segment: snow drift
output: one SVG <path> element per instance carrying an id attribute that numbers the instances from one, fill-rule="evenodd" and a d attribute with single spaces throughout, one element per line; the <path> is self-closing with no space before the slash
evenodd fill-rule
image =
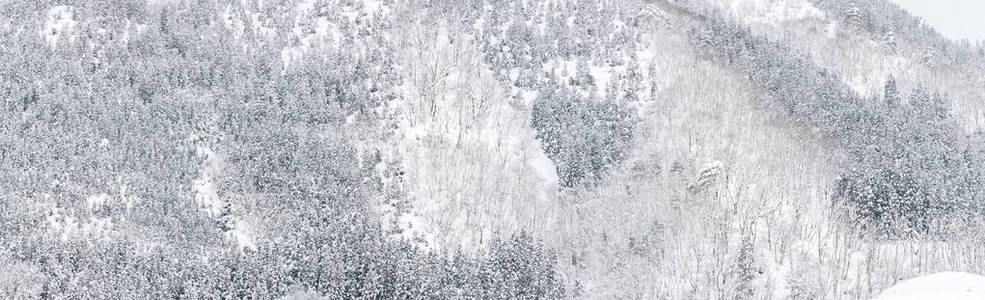
<path id="1" fill-rule="evenodd" d="M 985 299 L 985 276 L 959 272 L 943 272 L 919 277 L 903 281 L 888 289 L 881 294 L 877 299 L 882 300 L 927 299 L 936 299 L 940 300 L 955 299 Z"/>

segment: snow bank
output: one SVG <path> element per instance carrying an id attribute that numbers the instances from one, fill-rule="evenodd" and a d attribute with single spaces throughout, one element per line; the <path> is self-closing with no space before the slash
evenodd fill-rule
<path id="1" fill-rule="evenodd" d="M 934 299 L 936 300 L 959 299 L 985 299 L 985 276 L 958 272 L 943 272 L 910 279 L 899 283 L 883 292 L 877 299 L 882 300 Z"/>

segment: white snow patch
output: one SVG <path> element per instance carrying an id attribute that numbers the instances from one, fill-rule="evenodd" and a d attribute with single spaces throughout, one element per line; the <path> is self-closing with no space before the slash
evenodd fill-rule
<path id="1" fill-rule="evenodd" d="M 595 96 L 604 97 L 609 84 L 612 80 L 613 72 L 612 68 L 608 67 L 602 67 L 593 65 L 589 67 L 589 73 L 593 78 L 600 94 Z"/>
<path id="2" fill-rule="evenodd" d="M 78 22 L 74 18 L 74 6 L 53 6 L 46 14 L 46 19 L 43 27 L 40 33 L 45 40 L 52 48 L 56 47 L 59 40 L 63 38 L 73 41 L 74 39 L 73 31 Z"/>
<path id="3" fill-rule="evenodd" d="M 240 251 L 247 249 L 254 250 L 256 249 L 256 242 L 254 234 L 252 229 L 247 222 L 237 221 L 235 223 L 234 228 L 230 231 L 226 232 L 227 238 L 235 241 L 237 246 Z"/>
<path id="4" fill-rule="evenodd" d="M 135 31 L 135 34 L 139 36 L 141 34 L 147 29 L 147 25 L 136 23 L 132 23 L 130 20 L 126 20 L 126 24 L 123 30 L 120 40 L 121 45 L 125 46 L 128 45 L 131 39 L 131 30 Z"/>
<path id="5" fill-rule="evenodd" d="M 196 145 L 196 155 L 206 159 L 200 171 L 200 178 L 193 181 L 193 187 L 196 201 L 201 209 L 207 212 L 213 217 L 219 214 L 224 204 L 218 195 L 213 179 L 217 172 L 217 166 L 220 160 L 212 149 L 202 144 Z"/>
<path id="6" fill-rule="evenodd" d="M 943 272 L 919 277 L 903 281 L 885 291 L 876 299 L 883 300 L 916 300 L 931 299 L 938 300 L 961 299 L 985 299 L 985 276 L 959 272 Z"/>
<path id="7" fill-rule="evenodd" d="M 540 144 L 539 140 L 534 139 L 535 142 L 528 144 L 528 150 L 532 157 L 528 158 L 527 163 L 536 173 L 540 179 L 541 187 L 538 191 L 538 200 L 543 202 L 552 201 L 558 196 L 556 194 L 560 186 L 560 179 L 557 173 L 555 164 L 546 154 Z"/>
<path id="8" fill-rule="evenodd" d="M 86 207 L 89 211 L 97 210 L 102 207 L 106 205 L 107 200 L 109 199 L 109 195 L 103 193 L 87 197 L 85 201 Z"/>
<path id="9" fill-rule="evenodd" d="M 827 37 L 833 39 L 837 37 L 838 23 L 833 21 L 826 26 L 825 30 Z"/>
<path id="10" fill-rule="evenodd" d="M 532 107 L 539 94 L 537 91 L 529 91 L 525 90 L 521 92 L 520 93 L 521 98 L 524 102 L 525 107 Z"/>
<path id="11" fill-rule="evenodd" d="M 57 235 L 61 240 L 67 240 L 77 238 L 84 238 L 103 239 L 108 238 L 113 226 L 112 218 L 108 217 L 93 217 L 85 219 L 79 219 L 74 216 L 65 214 L 65 210 L 54 206 L 46 219 L 46 221 L 52 233 Z M 86 201 L 87 207 L 99 205 L 104 205 L 109 200 L 109 196 L 105 194 L 101 194 L 87 197 Z"/>
<path id="12" fill-rule="evenodd" d="M 371 14 L 372 14 L 383 11 L 384 12 L 385 7 L 383 6 L 383 2 L 379 0 L 363 0 L 363 10 Z"/>

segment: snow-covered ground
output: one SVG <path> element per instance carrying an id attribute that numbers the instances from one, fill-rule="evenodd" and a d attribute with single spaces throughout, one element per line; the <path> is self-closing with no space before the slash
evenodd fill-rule
<path id="1" fill-rule="evenodd" d="M 919 277 L 903 281 L 890 288 L 885 291 L 875 299 L 882 300 L 916 300 L 931 299 L 935 300 L 968 299 L 985 299 L 985 276 L 959 272 L 943 272 Z"/>
<path id="2" fill-rule="evenodd" d="M 40 32 L 41 35 L 52 48 L 56 47 L 59 40 L 64 38 L 70 40 L 68 41 L 74 40 L 73 31 L 78 23 L 75 19 L 74 12 L 74 8 L 70 6 L 54 6 L 47 12 L 44 26 Z"/>

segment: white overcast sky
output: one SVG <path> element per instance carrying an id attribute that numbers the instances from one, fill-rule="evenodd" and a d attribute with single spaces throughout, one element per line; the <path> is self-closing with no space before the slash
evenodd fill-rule
<path id="1" fill-rule="evenodd" d="M 891 0 L 904 8 L 913 15 L 923 18 L 925 22 L 935 28 L 939 32 L 952 39 L 958 40 L 967 38 L 971 41 L 985 41 L 985 0 Z"/>

